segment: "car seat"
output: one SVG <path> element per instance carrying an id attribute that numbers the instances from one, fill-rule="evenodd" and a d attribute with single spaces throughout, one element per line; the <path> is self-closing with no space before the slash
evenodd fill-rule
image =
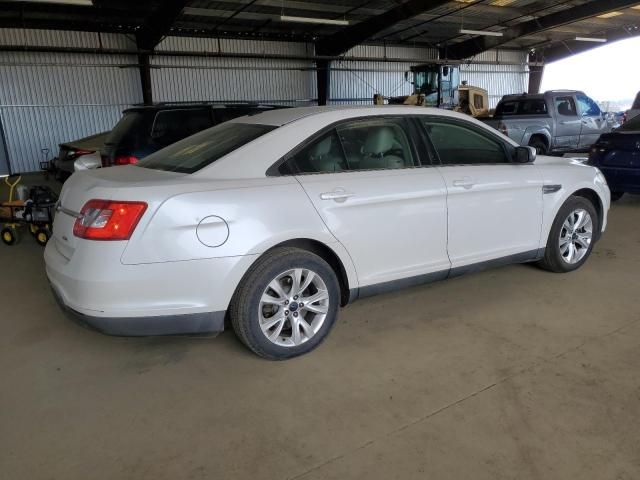
<path id="1" fill-rule="evenodd" d="M 363 157 L 360 163 L 360 169 L 383 169 L 404 168 L 406 163 L 404 158 L 393 153 L 395 151 L 403 151 L 402 144 L 398 142 L 393 131 L 390 127 L 379 127 L 369 133 L 362 150 Z"/>
<path id="2" fill-rule="evenodd" d="M 339 171 L 343 170 L 342 159 L 340 156 L 333 154 L 332 150 L 334 137 L 333 135 L 329 135 L 314 146 L 311 150 L 309 156 L 309 162 L 314 172 L 326 172 Z"/>

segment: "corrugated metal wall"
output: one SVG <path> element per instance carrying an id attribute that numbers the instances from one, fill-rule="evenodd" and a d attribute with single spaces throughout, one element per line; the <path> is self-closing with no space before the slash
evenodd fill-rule
<path id="1" fill-rule="evenodd" d="M 111 55 L 20 52 L 0 52 L 0 118 L 3 126 L 12 172 L 36 171 L 43 156 L 42 149 L 50 149 L 50 156 L 57 155 L 58 144 L 111 129 L 120 117 L 122 109 L 142 101 L 139 71 L 135 66 L 137 58 L 131 55 Z M 13 45 L 97 47 L 131 49 L 130 40 L 123 35 L 100 35 L 84 32 L 53 32 L 40 30 L 32 31 L 8 29 L 0 29 L 0 45 Z"/>
<path id="2" fill-rule="evenodd" d="M 409 70 L 410 66 L 417 63 L 426 63 L 430 60 L 437 59 L 438 52 L 434 49 L 422 48 L 373 46 L 361 45 L 350 50 L 344 55 L 349 60 L 341 60 L 332 62 L 330 104 L 372 104 L 374 94 L 380 93 L 386 96 L 392 96 L 405 95 L 411 93 L 412 85 L 405 80 L 404 72 Z M 396 60 L 407 59 L 407 62 L 385 62 L 384 59 L 392 59 Z M 363 60 L 357 58 L 368 59 L 380 57 L 381 61 Z"/>
<path id="3" fill-rule="evenodd" d="M 4 126 L 12 171 L 36 170 L 42 157 L 41 148 L 49 148 L 54 155 L 58 144 L 112 128 L 125 107 L 143 101 L 136 55 L 5 52 L 0 54 L 0 115 Z M 154 101 L 254 101 L 294 105 L 312 104 L 317 97 L 315 64 L 306 58 L 314 56 L 311 44 L 248 40 L 166 37 L 156 49 L 164 54 L 151 57 Z M 341 60 L 332 62 L 330 99 L 332 104 L 353 103 L 370 104 L 375 93 L 391 96 L 410 93 L 412 85 L 404 80 L 404 73 L 413 64 L 424 63 L 437 58 L 436 49 L 411 47 L 365 46 L 352 48 Z M 525 92 L 528 82 L 525 52 L 484 52 L 475 61 L 519 63 L 515 65 L 491 64 L 474 64 L 461 66 L 461 80 L 488 89 L 492 108 L 503 94 Z M 125 35 L 14 29 L 0 29 L 0 45 L 14 45 L 96 48 L 130 51 L 136 47 L 133 39 Z M 179 52 L 196 52 L 205 56 L 192 57 L 180 56 Z M 253 58 L 228 58 L 232 55 L 244 56 Z"/>
<path id="4" fill-rule="evenodd" d="M 503 95 L 527 92 L 528 88 L 529 70 L 527 65 L 528 53 L 526 52 L 500 50 L 485 52 L 474 57 L 473 61 L 495 62 L 498 64 L 470 64 L 461 66 L 461 81 L 465 81 L 469 84 L 483 88 L 488 91 L 490 108 L 494 108 Z M 506 65 L 499 62 L 513 64 Z"/>
<path id="5" fill-rule="evenodd" d="M 304 60 L 289 60 L 266 58 L 186 57 L 164 55 L 152 57 L 152 81 L 155 101 L 255 101 L 293 105 L 307 105 L 314 99 L 312 85 L 315 80 L 312 62 Z M 266 41 L 168 37 L 158 45 L 158 51 L 169 52 L 189 51 L 209 54 L 272 55 L 306 57 L 313 55 L 309 45 L 298 43 L 270 42 Z"/>

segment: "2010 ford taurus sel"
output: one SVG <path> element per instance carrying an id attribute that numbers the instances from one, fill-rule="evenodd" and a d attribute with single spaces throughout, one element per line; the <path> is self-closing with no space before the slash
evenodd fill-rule
<path id="1" fill-rule="evenodd" d="M 446 278 L 488 266 L 533 261 L 554 272 L 569 272 L 583 265 L 606 225 L 610 195 L 605 179 L 596 168 L 569 160 L 537 156 L 531 147 L 521 147 L 498 132 L 469 117 L 446 111 L 413 106 L 332 108 L 320 107 L 278 110 L 233 120 L 189 137 L 142 160 L 137 165 L 74 174 L 62 190 L 51 239 L 45 251 L 46 269 L 55 295 L 65 309 L 105 333 L 123 335 L 183 334 L 222 331 L 227 317 L 239 338 L 254 352 L 267 358 L 280 359 L 303 354 L 318 346 L 334 325 L 339 307 L 362 297 L 398 288 Z"/>

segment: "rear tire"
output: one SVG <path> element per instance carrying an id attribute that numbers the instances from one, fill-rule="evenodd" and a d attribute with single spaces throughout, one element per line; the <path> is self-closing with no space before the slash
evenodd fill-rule
<path id="1" fill-rule="evenodd" d="M 558 273 L 566 273 L 580 268 L 591 254 L 600 226 L 600 221 L 595 208 L 589 200 L 578 196 L 571 196 L 560 208 L 552 225 L 549 235 L 543 259 L 537 263 L 541 268 Z"/>
<path id="2" fill-rule="evenodd" d="M 317 255 L 302 249 L 288 247 L 275 249 L 258 260 L 244 276 L 230 304 L 229 313 L 233 329 L 240 340 L 256 354 L 267 359 L 282 360 L 305 354 L 316 348 L 327 336 L 336 320 L 340 301 L 340 288 L 336 274 L 329 264 Z"/>
<path id="3" fill-rule="evenodd" d="M 529 142 L 529 146 L 535 148 L 537 154 L 540 155 L 546 155 L 548 151 L 548 147 L 545 141 L 542 139 L 538 137 L 533 137 Z"/>
<path id="4" fill-rule="evenodd" d="M 621 199 L 625 192 L 615 191 L 611 191 L 611 201 L 614 202 L 615 202 Z"/>

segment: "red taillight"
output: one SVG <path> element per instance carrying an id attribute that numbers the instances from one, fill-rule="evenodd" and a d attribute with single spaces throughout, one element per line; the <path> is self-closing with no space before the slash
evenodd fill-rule
<path id="1" fill-rule="evenodd" d="M 140 160 L 136 157 L 131 155 L 122 155 L 120 156 L 116 156 L 114 160 L 114 165 L 128 165 L 135 164 Z"/>
<path id="2" fill-rule="evenodd" d="M 68 152 L 67 157 L 67 158 L 71 159 L 75 159 L 81 156 L 93 153 L 95 152 L 81 149 L 76 149 L 78 150 L 72 150 Z"/>
<path id="3" fill-rule="evenodd" d="M 93 199 L 87 202 L 81 210 L 81 215 L 74 224 L 73 232 L 76 237 L 92 240 L 128 240 L 148 206 L 145 202 L 114 201 Z"/>

